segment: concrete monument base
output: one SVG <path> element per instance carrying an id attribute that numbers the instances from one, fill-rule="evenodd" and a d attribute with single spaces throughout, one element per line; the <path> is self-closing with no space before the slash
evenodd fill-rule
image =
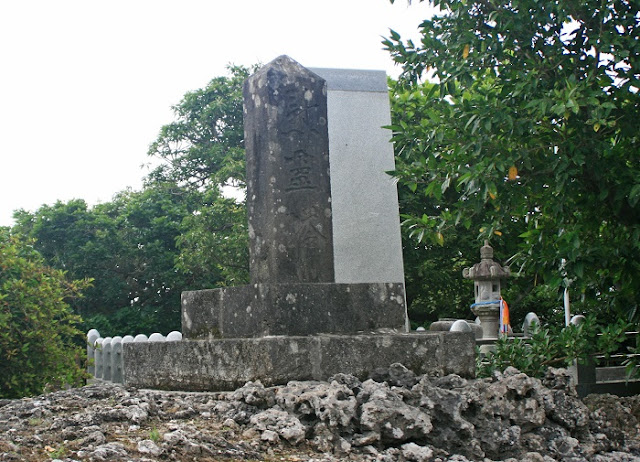
<path id="1" fill-rule="evenodd" d="M 406 313 L 404 283 L 369 283 L 347 284 L 325 283 L 288 283 L 282 284 L 262 283 L 236 287 L 182 292 L 182 333 L 185 339 L 241 338 L 280 335 L 303 336 L 323 333 L 346 334 L 363 331 L 373 331 L 384 328 L 402 331 L 406 329 Z"/>
<path id="2" fill-rule="evenodd" d="M 325 380 L 337 373 L 350 374 L 364 380 L 377 368 L 385 368 L 394 363 L 400 363 L 417 374 L 447 375 L 451 373 L 473 378 L 475 371 L 474 338 L 472 333 L 438 333 L 418 334 L 377 333 L 352 335 L 319 335 L 299 337 L 293 336 L 205 340 L 184 340 L 180 342 L 154 343 L 128 343 L 124 345 L 124 376 L 126 385 L 134 387 L 194 391 L 216 391 L 233 390 L 244 385 L 248 381 L 260 380 L 266 387 L 285 383 L 294 380 Z"/>

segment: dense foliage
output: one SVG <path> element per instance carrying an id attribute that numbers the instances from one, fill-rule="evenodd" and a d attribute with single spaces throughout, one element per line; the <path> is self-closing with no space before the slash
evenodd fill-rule
<path id="1" fill-rule="evenodd" d="M 30 242 L 11 235 L 8 229 L 0 227 L 0 398 L 14 398 L 41 393 L 46 388 L 51 389 L 79 383 L 84 377 L 84 349 L 78 346 L 85 335 L 76 327 L 80 320 L 72 311 L 67 301 L 80 296 L 80 291 L 88 286 L 88 281 L 69 281 L 63 271 L 49 268 Z"/>
<path id="2" fill-rule="evenodd" d="M 158 137 L 150 146 L 148 154 L 163 161 L 151 174 L 148 179 L 153 182 L 166 182 L 183 185 L 202 190 L 228 184 L 236 186 L 242 186 L 245 174 L 243 136 L 243 112 L 242 90 L 244 81 L 257 67 L 228 66 L 230 76 L 213 78 L 207 87 L 186 93 L 181 102 L 173 108 L 176 120 L 162 127 Z"/>
<path id="3" fill-rule="evenodd" d="M 442 12 L 421 24 L 421 42 L 404 41 L 394 31 L 384 44 L 403 69 L 399 82 L 393 86 L 394 138 L 398 152 L 396 175 L 403 187 L 424 198 L 427 206 L 407 211 L 405 222 L 412 236 L 425 245 L 438 245 L 456 239 L 465 232 L 491 239 L 494 247 L 510 257 L 509 261 L 524 279 L 520 286 L 532 288 L 542 283 L 551 288 L 571 286 L 574 299 L 583 300 L 583 309 L 634 317 L 640 297 L 640 140 L 637 121 L 640 117 L 640 14 L 636 3 L 622 0 L 551 1 L 519 0 L 507 2 L 491 1 L 434 0 Z"/>
<path id="4" fill-rule="evenodd" d="M 184 282 L 180 274 L 175 271 L 174 262 L 177 252 L 175 240 L 180 231 L 180 223 L 186 212 L 185 204 L 169 191 L 148 187 L 142 192 L 121 191 L 113 201 L 90 208 L 83 200 L 73 200 L 66 203 L 58 202 L 51 206 L 43 206 L 34 213 L 20 212 L 16 215 L 17 223 L 14 230 L 36 240 L 35 245 L 50 266 L 67 271 L 71 278 L 93 278 L 94 286 L 88 289 L 84 298 L 73 301 L 74 310 L 85 319 L 87 327 L 95 327 L 105 335 L 117 335 L 123 328 L 125 333 L 146 332 L 150 329 L 164 331 L 169 330 L 179 322 L 179 288 Z"/>

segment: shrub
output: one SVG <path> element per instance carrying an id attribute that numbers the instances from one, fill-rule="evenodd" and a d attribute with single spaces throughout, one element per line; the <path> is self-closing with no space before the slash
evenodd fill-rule
<path id="1" fill-rule="evenodd" d="M 54 389 L 62 386 L 79 384 L 84 377 L 84 363 L 83 334 L 76 326 L 81 319 L 72 313 L 67 301 L 72 297 L 80 296 L 80 291 L 89 285 L 89 281 L 68 281 L 63 271 L 46 267 L 39 253 L 33 248 L 32 243 L 11 234 L 7 228 L 0 228 L 0 398 L 15 398 L 42 393 L 46 389 Z"/>
<path id="2" fill-rule="evenodd" d="M 532 377 L 543 377 L 549 367 L 566 367 L 572 365 L 576 360 L 582 364 L 593 361 L 595 356 L 602 356 L 607 357 L 613 353 L 620 351 L 624 352 L 624 344 L 627 339 L 626 332 L 632 325 L 620 319 L 614 324 L 604 326 L 596 324 L 594 317 L 588 317 L 584 323 L 559 328 L 534 326 L 533 334 L 530 339 L 505 337 L 498 339 L 495 345 L 495 350 L 485 355 L 477 354 L 477 376 L 482 377 L 488 377 L 495 371 L 504 371 L 507 367 L 512 366 Z"/>

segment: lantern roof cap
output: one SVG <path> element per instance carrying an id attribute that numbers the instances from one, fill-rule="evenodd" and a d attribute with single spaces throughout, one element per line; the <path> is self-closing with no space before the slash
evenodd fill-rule
<path id="1" fill-rule="evenodd" d="M 480 249 L 481 261 L 470 268 L 465 268 L 463 271 L 463 277 L 474 280 L 490 280 L 505 279 L 511 275 L 510 268 L 507 266 L 504 267 L 497 262 L 493 260 L 493 249 L 486 240 L 484 244 Z"/>

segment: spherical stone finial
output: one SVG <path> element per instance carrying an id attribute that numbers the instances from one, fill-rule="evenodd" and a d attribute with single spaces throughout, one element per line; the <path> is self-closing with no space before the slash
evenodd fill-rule
<path id="1" fill-rule="evenodd" d="M 149 342 L 163 342 L 165 341 L 165 337 L 161 334 L 156 332 L 151 334 L 148 339 Z"/>
<path id="2" fill-rule="evenodd" d="M 456 320 L 452 325 L 450 329 L 450 332 L 471 332 L 473 331 L 471 327 L 465 320 Z"/>
<path id="3" fill-rule="evenodd" d="M 96 329 L 92 329 L 88 332 L 87 337 L 87 341 L 90 346 L 95 346 L 96 340 L 101 337 L 99 332 Z"/>
<path id="4" fill-rule="evenodd" d="M 485 240 L 484 244 L 481 248 L 480 251 L 481 259 L 489 259 L 489 260 L 493 259 L 493 248 L 489 245 L 489 241 Z"/>
<path id="5" fill-rule="evenodd" d="M 181 341 L 183 337 L 181 332 L 177 331 L 171 331 L 166 337 L 166 341 Z"/>

